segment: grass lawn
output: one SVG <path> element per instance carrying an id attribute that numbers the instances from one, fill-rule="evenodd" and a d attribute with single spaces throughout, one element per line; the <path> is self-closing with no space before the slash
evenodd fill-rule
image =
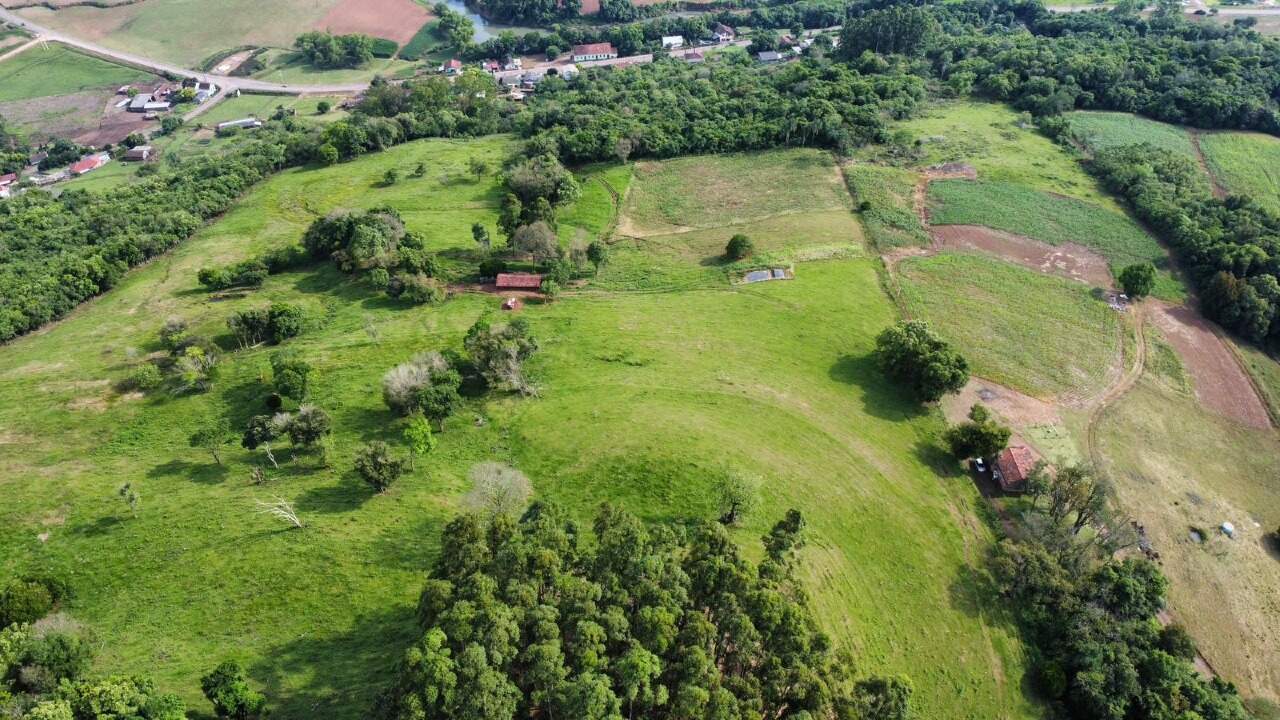
<path id="1" fill-rule="evenodd" d="M 362 718 L 402 648 L 414 637 L 413 606 L 441 526 L 458 507 L 469 466 L 490 458 L 513 463 L 532 476 L 538 494 L 564 503 L 585 519 L 606 498 L 655 521 L 709 515 L 710 482 L 725 467 L 756 473 L 766 480 L 762 509 L 736 535 L 756 553 L 758 536 L 789 506 L 805 511 L 812 533 L 802 561 L 820 622 L 855 656 L 859 672 L 902 672 L 912 677 L 919 717 L 1032 718 L 1040 713 L 1025 697 L 1021 647 L 974 571 L 992 538 L 977 517 L 982 500 L 937 445 L 942 423 L 886 385 L 868 358 L 876 333 L 897 318 L 867 257 L 803 263 L 794 281 L 711 291 L 611 294 L 598 289 L 524 310 L 544 348 L 530 367 L 541 397 L 473 399 L 452 422 L 433 455 L 382 497 L 370 494 L 348 468 L 361 441 L 397 438 L 398 425 L 382 405 L 378 383 L 384 370 L 420 351 L 456 347 L 476 317 L 497 313 L 498 297 L 465 293 L 438 307 L 402 308 L 325 266 L 271 278 L 260 291 L 215 302 L 194 281 L 197 268 L 295 240 L 311 220 L 334 209 L 393 204 L 435 250 L 471 247 L 470 223 L 496 221 L 497 179 L 457 182 L 472 156 L 484 157 L 496 171 L 512 140 L 420 141 L 332 168 L 288 171 L 264 183 L 218 222 L 173 252 L 127 276 L 116 289 L 51 328 L 0 348 L 0 482 L 0 568 L 48 567 L 66 575 L 79 593 L 69 612 L 98 631 L 104 649 L 97 670 L 146 673 L 202 710 L 197 677 L 225 657 L 242 659 L 279 718 Z M 135 398 L 110 390 L 155 345 L 156 329 L 171 314 L 189 318 L 201 332 L 220 334 L 228 313 L 275 299 L 299 301 L 315 320 L 311 332 L 289 343 L 315 367 L 314 400 L 333 414 L 337 438 L 330 468 L 308 455 L 285 462 L 261 488 L 248 483 L 249 468 L 263 457 L 228 446 L 221 467 L 185 438 L 207 418 L 220 415 L 237 424 L 260 410 L 269 347 L 228 354 L 214 390 L 199 396 Z M 254 512 L 254 502 L 277 496 L 294 501 L 308 527 L 292 532 Z M 429 164 L 427 176 L 380 187 L 387 168 L 411 169 L 420 161 Z M 129 481 L 143 494 L 140 515 L 133 519 L 114 492 Z M 604 214 L 599 207 L 565 209 L 585 225 Z M 671 255 L 660 261 L 700 269 L 689 257 Z M 674 220 L 708 214 L 691 207 Z M 612 183 L 628 173 L 600 170 Z"/>
<path id="2" fill-rule="evenodd" d="M 1124 510 L 1145 526 L 1170 584 L 1170 609 L 1175 620 L 1186 625 L 1214 669 L 1239 686 L 1244 696 L 1273 695 L 1280 686 L 1280 666 L 1259 659 L 1280 657 L 1280 614 L 1275 613 L 1275 589 L 1280 583 L 1280 567 L 1262 536 L 1280 525 L 1280 441 L 1274 431 L 1247 429 L 1200 408 L 1193 395 L 1170 384 L 1155 367 L 1105 416 L 1098 432 L 1100 443 Z M 1238 530 L 1236 540 L 1229 539 L 1217 529 L 1226 520 Z M 1201 534 L 1203 542 L 1192 540 L 1192 529 Z"/>
<path id="3" fill-rule="evenodd" d="M 265 67 L 261 71 L 254 73 L 253 77 L 263 81 L 286 84 L 357 83 L 370 80 L 375 74 L 390 78 L 412 77 L 416 64 L 393 58 L 375 58 L 361 67 L 344 69 L 323 69 L 310 64 L 301 54 L 288 50 L 273 49 L 266 52 L 260 58 Z"/>
<path id="4" fill-rule="evenodd" d="M 982 225 L 1021 235 L 1053 245 L 1076 243 L 1091 248 L 1106 258 L 1116 276 L 1128 264 L 1151 261 L 1160 271 L 1155 296 L 1177 301 L 1186 295 L 1182 285 L 1169 274 L 1169 257 L 1158 242 L 1125 214 L 1077 199 L 1053 195 L 1018 184 L 988 181 L 940 180 L 929 185 L 930 219 L 933 224 Z"/>
<path id="5" fill-rule="evenodd" d="M 1079 111 L 1066 114 L 1073 132 L 1089 149 L 1099 150 L 1111 147 L 1145 143 L 1179 154 L 1192 160 L 1196 160 L 1196 152 L 1188 132 L 1181 127 L 1144 118 L 1130 113 L 1110 112 Z"/>
<path id="6" fill-rule="evenodd" d="M 36 46 L 0 63 L 0 103 L 72 94 L 93 88 L 116 87 L 126 84 L 144 81 L 152 77 L 147 73 L 117 65 L 73 51 L 61 45 L 51 44 L 45 46 Z"/>
<path id="7" fill-rule="evenodd" d="M 913 193 L 919 177 L 916 173 L 898 168 L 861 163 L 847 163 L 843 170 L 849 189 L 860 209 L 859 213 L 868 235 L 876 248 L 882 251 L 901 246 L 926 246 L 931 242 L 913 206 Z M 870 204 L 867 210 L 860 210 L 863 203 Z"/>
<path id="8" fill-rule="evenodd" d="M 1121 333 L 1116 313 L 1080 283 L 1031 271 L 996 259 L 971 254 L 945 253 L 929 258 L 909 258 L 897 264 L 902 294 L 911 315 L 928 321 L 942 337 L 963 351 L 974 374 L 1038 397 L 1091 395 L 1106 386 L 1108 370 L 1116 363 L 1120 350 Z"/>
<path id="9" fill-rule="evenodd" d="M 1275 213 L 1280 213 L 1280 138 L 1258 133 L 1232 132 L 1209 132 L 1202 134 L 1200 142 L 1208 166 L 1228 192 L 1248 195 Z"/>

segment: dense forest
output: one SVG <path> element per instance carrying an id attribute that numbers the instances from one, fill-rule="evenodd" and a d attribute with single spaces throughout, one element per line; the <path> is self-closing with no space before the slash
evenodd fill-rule
<path id="1" fill-rule="evenodd" d="M 710 522 L 687 530 L 673 526 L 647 526 L 632 516 L 607 504 L 599 510 L 590 535 L 552 505 L 535 504 L 518 520 L 503 511 L 459 516 L 444 529 L 441 554 L 422 592 L 416 613 L 424 635 L 404 655 L 395 681 L 373 712 L 379 719 L 557 717 L 579 720 L 660 719 L 837 718 L 841 720 L 902 720 L 908 717 L 909 683 L 901 678 L 853 678 L 851 660 L 838 655 L 811 615 L 804 590 L 796 577 L 796 553 L 803 543 L 804 518 L 793 509 L 763 539 L 766 559 L 753 568 L 721 526 Z"/>

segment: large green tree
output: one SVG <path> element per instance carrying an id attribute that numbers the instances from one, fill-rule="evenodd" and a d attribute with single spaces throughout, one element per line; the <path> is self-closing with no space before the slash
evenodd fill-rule
<path id="1" fill-rule="evenodd" d="M 933 403 L 948 393 L 958 392 L 967 383 L 969 376 L 967 361 L 933 332 L 923 320 L 900 321 L 877 336 L 875 356 L 878 365 L 887 376 L 908 388 L 918 400 Z"/>

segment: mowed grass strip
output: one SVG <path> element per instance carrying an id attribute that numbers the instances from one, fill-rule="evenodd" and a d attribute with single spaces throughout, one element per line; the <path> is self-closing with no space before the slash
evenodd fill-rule
<path id="1" fill-rule="evenodd" d="M 1200 145 L 1210 169 L 1229 193 L 1250 196 L 1261 205 L 1276 213 L 1280 213 L 1280 138 L 1258 133 L 1230 132 L 1205 132 L 1200 137 Z"/>
<path id="2" fill-rule="evenodd" d="M 1191 138 L 1186 129 L 1178 126 L 1145 118 L 1129 113 L 1111 112 L 1077 111 L 1066 115 L 1074 135 L 1093 151 L 1114 147 L 1146 143 L 1175 153 L 1192 160 L 1196 160 L 1196 152 Z"/>
<path id="3" fill-rule="evenodd" d="M 832 157 L 828 152 L 809 149 L 787 149 L 757 153 L 679 158 L 671 160 L 638 162 L 621 233 L 638 237 L 702 228 L 738 224 L 771 216 L 824 210 L 849 209 L 850 201 Z"/>
<path id="4" fill-rule="evenodd" d="M 861 163 L 848 163 L 842 169 L 869 238 L 877 249 L 882 251 L 898 247 L 930 245 L 930 239 L 914 207 L 914 190 L 920 176 L 911 171 L 898 168 Z"/>
<path id="5" fill-rule="evenodd" d="M 1094 298 L 1086 285 L 1032 271 L 995 259 L 973 254 L 945 253 L 929 258 L 908 258 L 898 265 L 902 295 L 911 316 L 926 320 L 970 361 L 972 373 L 1041 398 L 1066 394 L 1090 395 L 1104 388 L 1109 369 L 1117 363 L 1120 347 L 1119 319 L 1106 303 Z"/>
<path id="6" fill-rule="evenodd" d="M 146 81 L 153 77 L 147 73 L 118 65 L 76 52 L 58 44 L 48 44 L 30 48 L 0 64 L 0 103 L 71 94 L 94 88 L 115 87 L 126 84 Z"/>

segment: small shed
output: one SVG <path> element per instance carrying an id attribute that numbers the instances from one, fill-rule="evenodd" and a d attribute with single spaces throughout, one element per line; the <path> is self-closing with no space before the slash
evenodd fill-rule
<path id="1" fill-rule="evenodd" d="M 1037 461 L 1035 453 L 1025 446 L 1010 446 L 1003 451 L 996 460 L 993 475 L 1005 492 L 1024 492 L 1026 488 L 1026 481 L 1034 469 Z"/>
<path id="2" fill-rule="evenodd" d="M 129 149 L 124 156 L 124 160 L 135 162 L 145 162 L 151 159 L 153 152 L 153 148 L 149 145 L 140 145 Z"/>
<path id="3" fill-rule="evenodd" d="M 540 290 L 543 279 L 543 276 L 539 274 L 523 273 L 499 273 L 496 279 L 496 288 L 501 289 Z"/>

